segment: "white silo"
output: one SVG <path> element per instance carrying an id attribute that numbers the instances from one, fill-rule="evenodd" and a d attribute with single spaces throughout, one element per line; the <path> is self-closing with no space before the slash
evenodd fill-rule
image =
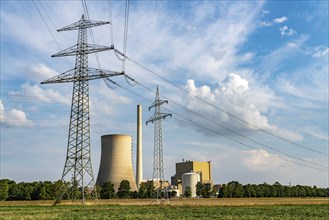
<path id="1" fill-rule="evenodd" d="M 132 160 L 132 138 L 130 135 L 120 134 L 113 134 L 111 135 L 103 135 L 101 138 L 101 158 L 99 171 L 97 179 L 97 184 L 101 186 L 104 182 L 111 181 L 114 185 L 114 189 L 117 191 L 121 181 L 124 180 L 129 180 L 131 189 L 133 191 L 137 190 L 133 169 Z"/>
<path id="2" fill-rule="evenodd" d="M 191 189 L 191 197 L 196 197 L 196 186 L 197 184 L 200 180 L 200 178 L 199 174 L 191 172 L 190 173 L 186 173 L 182 174 L 182 193 L 185 194 L 185 191 L 186 187 L 190 187 Z"/>

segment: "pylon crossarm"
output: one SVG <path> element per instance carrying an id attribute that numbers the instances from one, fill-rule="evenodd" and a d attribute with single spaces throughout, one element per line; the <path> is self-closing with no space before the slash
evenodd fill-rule
<path id="1" fill-rule="evenodd" d="M 123 72 L 119 72 L 107 70 L 98 69 L 94 68 L 87 68 L 88 74 L 87 76 L 80 76 L 75 74 L 76 70 L 75 68 L 56 76 L 42 82 L 40 83 L 43 84 L 62 83 L 72 82 L 79 81 L 86 81 L 98 79 L 102 78 L 106 78 L 115 76 L 124 75 L 124 73 Z"/>
<path id="2" fill-rule="evenodd" d="M 153 123 L 158 120 L 164 119 L 169 116 L 172 117 L 172 114 L 164 113 L 158 113 L 157 115 L 153 115 L 150 119 L 146 121 L 146 125 L 151 122 Z"/>
<path id="3" fill-rule="evenodd" d="M 110 22 L 106 21 L 96 21 L 86 20 L 84 19 L 84 15 L 82 15 L 81 20 L 77 22 L 71 24 L 57 30 L 57 31 L 61 32 L 60 31 L 79 30 L 80 29 L 94 27 L 107 24 L 110 24 Z"/>
<path id="4" fill-rule="evenodd" d="M 161 105 L 165 103 L 169 104 L 168 103 L 168 101 L 166 100 L 156 100 L 156 101 L 152 103 L 152 104 L 149 108 L 149 110 L 154 107 L 160 106 Z"/>
<path id="5" fill-rule="evenodd" d="M 78 55 L 82 53 L 87 54 L 99 52 L 113 49 L 113 47 L 111 46 L 106 46 L 90 44 L 82 45 L 83 46 L 82 50 L 78 44 L 77 44 L 59 52 L 51 56 L 52 57 L 72 56 Z"/>
<path id="6" fill-rule="evenodd" d="M 90 76 L 90 80 L 102 78 L 106 78 L 116 76 L 124 75 L 126 73 L 122 72 L 118 72 L 109 70 L 98 69 L 94 68 L 88 68 L 88 75 Z"/>

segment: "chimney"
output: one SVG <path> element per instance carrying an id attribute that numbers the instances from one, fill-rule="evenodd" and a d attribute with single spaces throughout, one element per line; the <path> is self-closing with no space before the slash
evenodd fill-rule
<path id="1" fill-rule="evenodd" d="M 137 105 L 137 147 L 136 158 L 137 156 L 136 165 L 136 171 L 137 169 L 136 176 L 136 182 L 137 188 L 139 188 L 141 181 L 142 183 L 143 177 L 142 158 L 142 107 L 141 105 Z"/>

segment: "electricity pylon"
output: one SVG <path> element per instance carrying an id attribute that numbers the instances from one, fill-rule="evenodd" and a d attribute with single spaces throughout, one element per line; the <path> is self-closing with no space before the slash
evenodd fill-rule
<path id="1" fill-rule="evenodd" d="M 97 69 L 88 67 L 88 54 L 114 49 L 114 46 L 110 47 L 90 44 L 87 41 L 87 28 L 108 24 L 111 22 L 85 20 L 84 14 L 79 21 L 58 30 L 56 31 L 61 31 L 78 30 L 78 37 L 77 44 L 53 55 L 51 57 L 70 56 L 76 56 L 75 68 L 40 83 L 42 84 L 59 83 L 73 82 L 73 90 L 68 139 L 66 160 L 62 176 L 62 186 L 58 197 L 56 203 L 60 201 L 66 193 L 68 198 L 74 201 L 81 199 L 84 205 L 86 194 L 90 194 L 93 198 L 97 198 L 91 160 L 90 145 L 90 128 L 89 105 L 89 80 L 112 77 L 125 74 L 123 72 L 119 72 Z M 67 177 L 70 177 L 69 182 L 64 182 Z"/>
<path id="2" fill-rule="evenodd" d="M 169 102 L 166 100 L 160 100 L 159 95 L 159 89 L 157 86 L 155 100 L 149 108 L 150 111 L 151 108 L 155 108 L 155 113 L 150 119 L 146 121 L 146 126 L 150 122 L 154 123 L 154 149 L 153 172 L 153 183 L 158 182 L 160 186 L 156 185 L 156 190 L 152 193 L 151 197 L 156 200 L 159 205 L 159 200 L 165 200 L 169 199 L 168 192 L 164 187 L 163 184 L 165 180 L 164 175 L 164 168 L 163 153 L 162 130 L 162 120 L 169 116 L 172 117 L 172 114 L 164 113 L 160 112 L 160 106 L 165 103 Z"/>

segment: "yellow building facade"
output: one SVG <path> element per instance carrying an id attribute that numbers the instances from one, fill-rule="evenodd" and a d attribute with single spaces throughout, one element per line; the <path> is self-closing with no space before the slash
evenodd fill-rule
<path id="1" fill-rule="evenodd" d="M 211 165 L 211 161 L 202 162 L 196 161 L 191 161 L 187 160 L 189 161 L 185 161 L 177 163 L 176 164 L 176 173 L 173 177 L 172 175 L 171 181 L 173 185 L 178 185 L 179 182 L 181 182 L 181 178 L 182 174 L 191 172 L 198 173 L 200 176 L 200 182 L 204 184 L 212 184 L 212 179 L 211 172 L 212 174 Z"/>

